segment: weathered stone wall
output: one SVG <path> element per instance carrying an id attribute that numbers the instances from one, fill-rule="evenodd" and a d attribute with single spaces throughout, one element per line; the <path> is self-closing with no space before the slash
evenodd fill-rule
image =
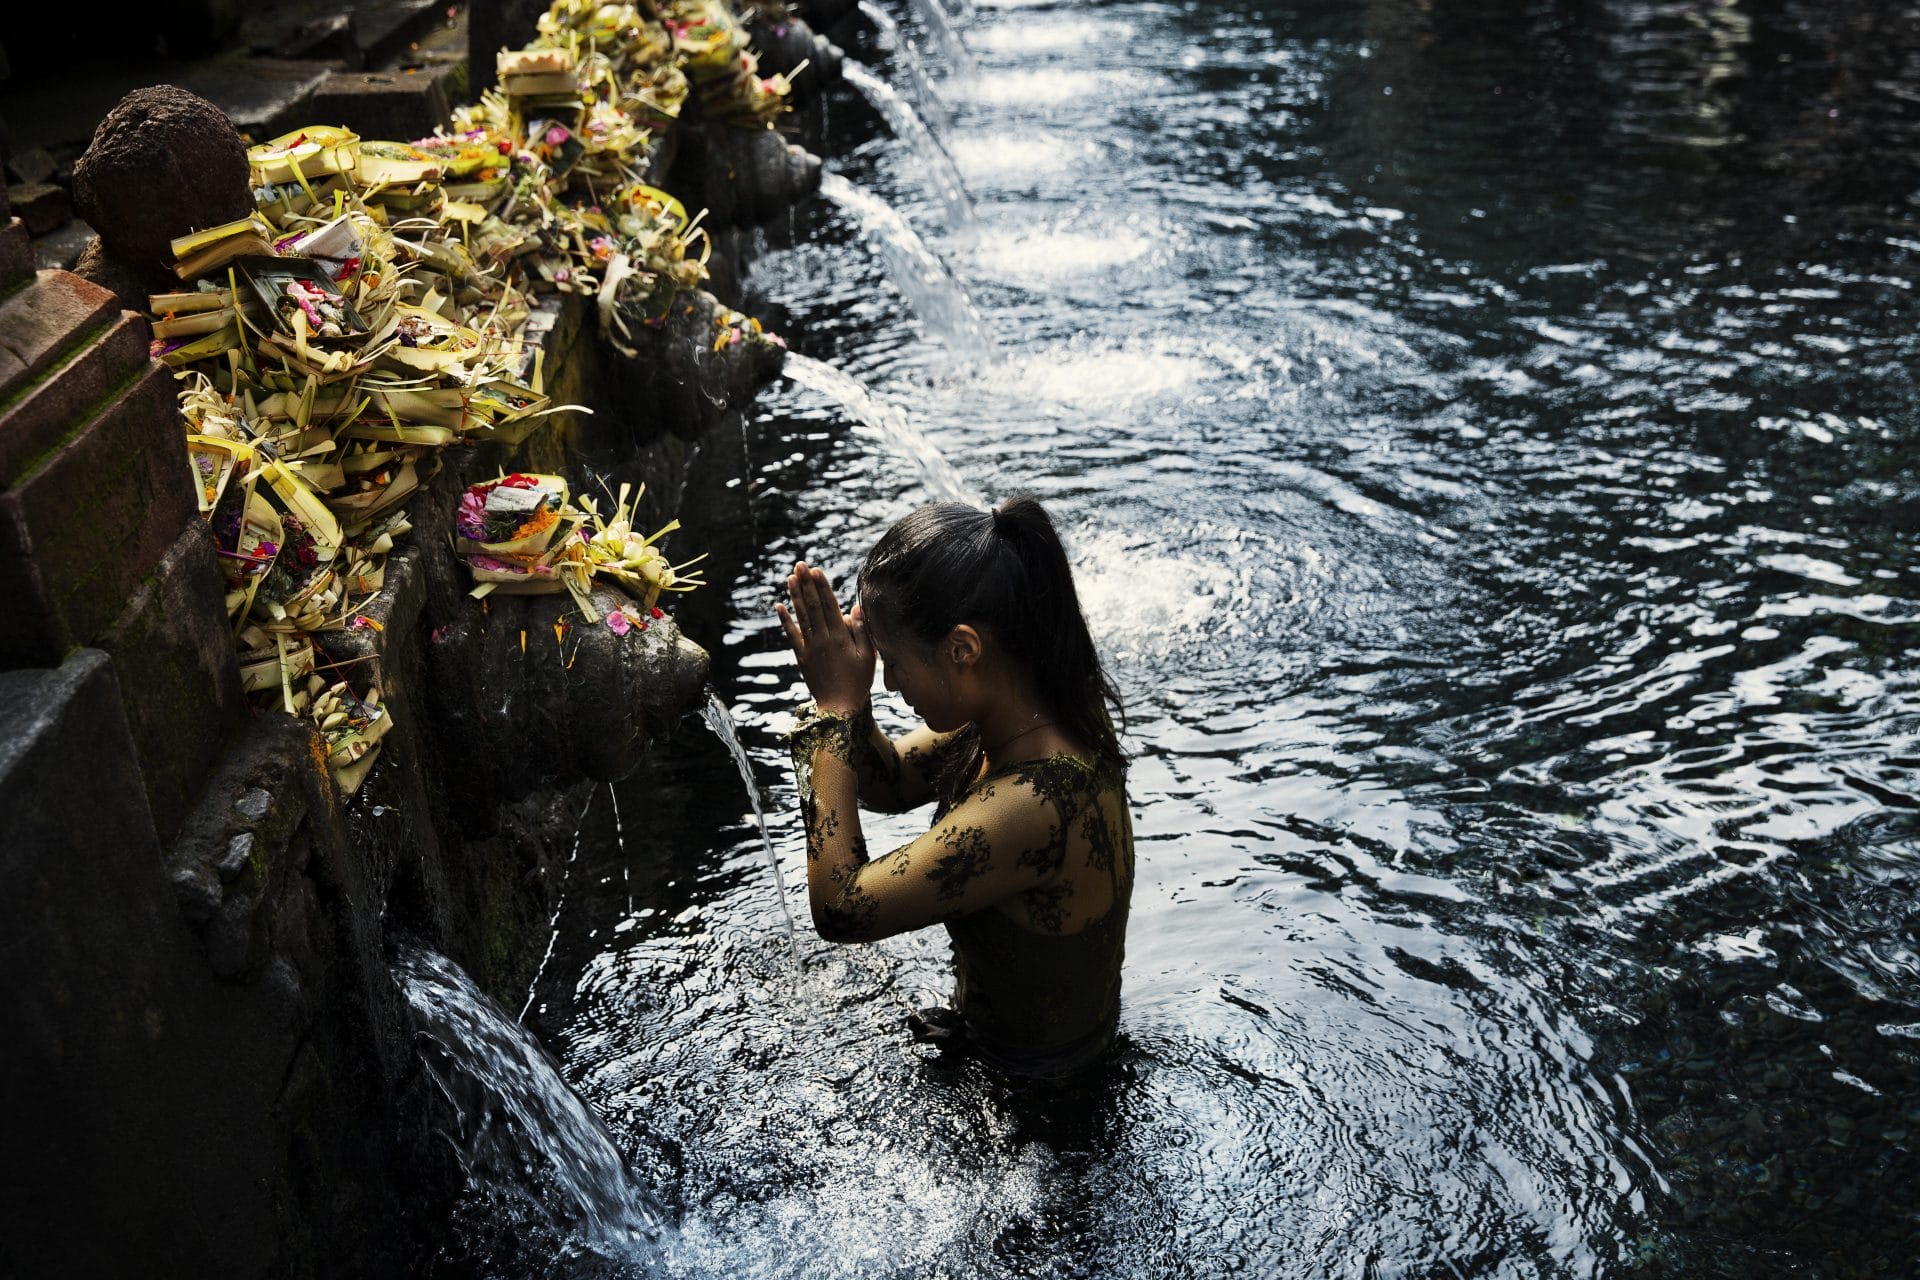
<path id="1" fill-rule="evenodd" d="M 0 1274 L 396 1275 L 452 1184 L 385 957 L 397 937 L 426 940 L 506 1000 L 524 990 L 546 942 L 550 890 L 588 788 L 624 773 L 701 698 L 707 656 L 667 618 L 623 638 L 572 619 L 567 596 L 467 598 L 468 576 L 451 549 L 452 512 L 465 485 L 510 469 L 566 472 L 576 486 L 646 482 L 643 521 L 687 520 L 681 546 L 696 547 L 702 516 L 681 509 L 687 495 L 728 492 L 744 412 L 779 366 L 779 352 L 742 343 L 715 352 L 715 303 L 691 296 L 627 358 L 599 339 L 590 303 L 575 299 L 546 312 L 545 367 L 554 402 L 593 409 L 555 414 L 521 440 L 450 448 L 409 507 L 416 530 L 391 556 L 371 627 L 323 636 L 324 662 L 378 678 L 395 723 L 374 773 L 350 802 L 335 791 L 318 737 L 304 722 L 244 706 L 210 540 L 195 512 L 169 378 L 146 358 L 147 325 L 102 288 L 61 272 L 32 273 L 16 219 L 0 237 L 0 681 L 0 984 L 17 1041 L 1 1059 L 7 1097 L 22 1102 L 0 1197 Z M 817 182 L 818 163 L 777 138 L 687 123 L 667 183 L 709 205 L 722 236 L 783 211 Z M 137 282 L 141 273 L 96 242 L 92 256 L 102 275 Z"/>

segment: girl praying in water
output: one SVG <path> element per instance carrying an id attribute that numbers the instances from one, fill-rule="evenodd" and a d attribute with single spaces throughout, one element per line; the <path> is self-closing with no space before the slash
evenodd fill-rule
<path id="1" fill-rule="evenodd" d="M 952 938 L 956 975 L 952 1014 L 920 1020 L 916 1031 L 935 1023 L 985 1058 L 1021 1075 L 1064 1076 L 1100 1057 L 1115 1033 L 1134 858 L 1123 754 L 1109 712 L 1121 706 L 1095 651 L 1055 527 L 1037 500 L 1017 495 L 988 513 L 957 502 L 924 506 L 891 527 L 868 556 L 857 579 L 858 606 L 847 616 L 821 570 L 798 562 L 786 581 L 790 605 L 777 611 L 814 702 L 791 738 L 807 842 L 809 896 L 816 928 L 830 942 L 866 941 L 942 923 Z M 904 811 L 934 801 L 934 825 L 925 835 L 883 857 L 869 858 L 857 810 Z M 925 723 L 894 742 L 877 729 L 868 701 L 877 657 L 886 682 Z"/>

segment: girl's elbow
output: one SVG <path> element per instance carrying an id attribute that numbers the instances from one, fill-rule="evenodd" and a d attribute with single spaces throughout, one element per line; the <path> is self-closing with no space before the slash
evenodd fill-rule
<path id="1" fill-rule="evenodd" d="M 887 935 L 874 927 L 875 922 L 836 904 L 815 902 L 810 906 L 815 929 L 822 940 L 833 944 L 847 944 L 871 942 Z"/>

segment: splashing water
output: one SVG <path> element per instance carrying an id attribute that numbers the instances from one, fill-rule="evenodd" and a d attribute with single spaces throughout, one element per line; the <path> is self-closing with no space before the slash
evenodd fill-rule
<path id="1" fill-rule="evenodd" d="M 936 500 L 982 505 L 982 496 L 965 482 L 930 440 L 910 423 L 901 408 L 875 395 L 858 380 L 828 364 L 796 353 L 789 353 L 784 368 L 785 375 L 801 385 L 834 399 L 860 424 L 874 432 L 895 453 L 913 461 L 929 494 Z"/>
<path id="2" fill-rule="evenodd" d="M 929 331 L 968 365 L 992 362 L 996 349 L 990 333 L 970 297 L 897 210 L 878 197 L 836 174 L 822 173 L 820 192 L 855 218 L 887 264 L 889 280 L 898 288 Z"/>
<path id="3" fill-rule="evenodd" d="M 803 966 L 794 923 L 788 902 L 783 873 L 768 831 L 764 811 L 748 758 L 738 739 L 734 724 L 725 704 L 714 690 L 709 689 L 704 717 L 707 724 L 726 747 L 733 758 L 747 791 L 769 865 L 771 869 L 789 946 L 796 970 Z"/>
<path id="4" fill-rule="evenodd" d="M 554 1218 L 552 1225 L 566 1236 L 569 1253 L 628 1259 L 651 1253 L 663 1220 L 660 1211 L 630 1177 L 625 1161 L 606 1128 L 562 1078 L 552 1058 L 530 1032 L 512 1019 L 452 962 L 432 952 L 407 948 L 398 954 L 392 971 L 411 1011 L 417 1047 L 427 1072 L 456 1115 L 455 1132 L 446 1134 L 469 1178 L 482 1185 L 519 1182 L 531 1175 L 537 1200 Z"/>
<path id="5" fill-rule="evenodd" d="M 890 85 L 859 64 L 850 61 L 844 66 L 843 78 L 863 95 L 882 115 L 897 138 L 911 150 L 935 195 L 944 207 L 949 229 L 964 233 L 973 226 L 973 211 L 958 170 L 950 156 L 915 109 Z"/>

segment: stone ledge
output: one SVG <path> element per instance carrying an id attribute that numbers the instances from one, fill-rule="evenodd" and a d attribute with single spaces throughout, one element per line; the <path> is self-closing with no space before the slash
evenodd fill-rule
<path id="1" fill-rule="evenodd" d="M 99 410 L 113 391 L 128 384 L 147 363 L 151 328 L 142 317 L 123 312 L 105 329 L 92 331 L 64 360 L 33 386 L 0 418 L 0 487 L 18 483 L 35 462 L 44 460 L 77 424 L 84 424 Z"/>
<path id="2" fill-rule="evenodd" d="M 0 619 L 0 664 L 47 665 L 75 645 L 93 642 L 112 625 L 186 527 L 199 520 L 184 453 L 170 370 L 153 363 L 125 394 L 113 396 L 104 410 L 42 460 L 30 461 L 28 473 L 0 497 L 0 593 L 12 606 Z"/>
<path id="3" fill-rule="evenodd" d="M 96 332 L 113 321 L 121 308 L 111 292 L 65 272 L 42 271 L 0 304 L 0 404 L 8 403 L 55 366 L 80 336 Z"/>

